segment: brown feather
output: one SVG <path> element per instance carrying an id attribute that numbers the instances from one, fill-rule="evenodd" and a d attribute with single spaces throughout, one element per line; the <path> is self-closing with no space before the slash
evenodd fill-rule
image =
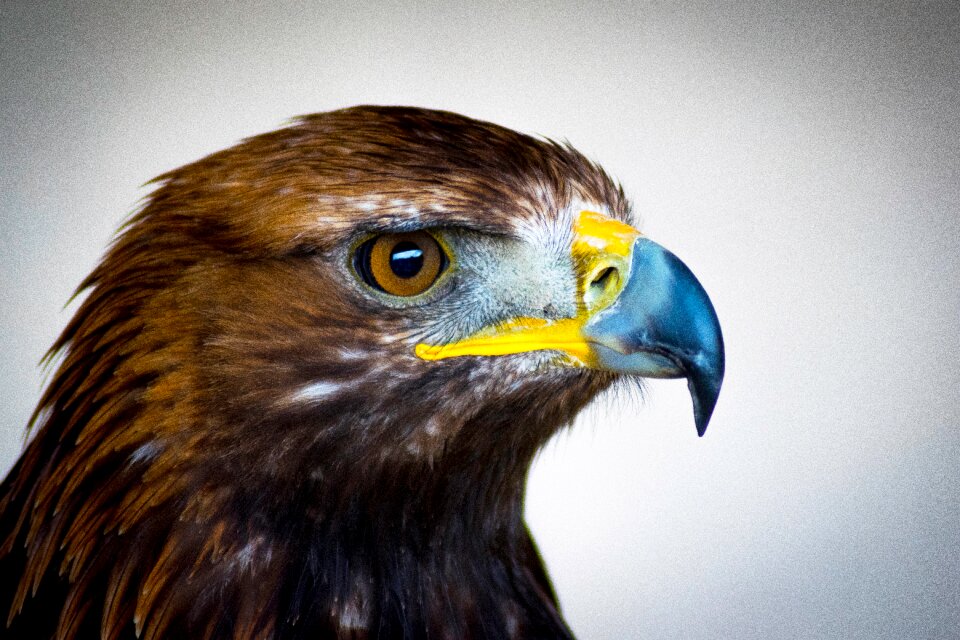
<path id="1" fill-rule="evenodd" d="M 398 108 L 362 107 L 311 116 L 161 176 L 145 205 L 126 223 L 101 263 L 80 287 L 87 295 L 47 358 L 60 361 L 32 420 L 33 439 L 0 489 L 0 607 L 7 607 L 9 637 L 95 638 L 393 638 L 428 633 L 435 638 L 570 637 L 522 515 L 523 484 L 531 459 L 542 444 L 612 380 L 607 375 L 583 371 L 531 378 L 516 388 L 482 392 L 472 380 L 497 378 L 491 364 L 470 359 L 425 367 L 402 344 L 419 330 L 405 309 L 378 305 L 342 283 L 342 253 L 364 233 L 434 227 L 507 237 L 525 226 L 543 227 L 573 200 L 591 201 L 624 220 L 630 215 L 622 192 L 600 169 L 569 147 L 445 112 Z M 292 393 L 315 380 L 326 380 L 338 394 L 321 402 L 291 405 Z M 348 359 L 340 347 L 361 355 Z"/>

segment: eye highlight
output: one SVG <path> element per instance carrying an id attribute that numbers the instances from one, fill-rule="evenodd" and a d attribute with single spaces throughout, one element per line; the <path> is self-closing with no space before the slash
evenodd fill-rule
<path id="1" fill-rule="evenodd" d="M 368 285 L 391 295 L 409 297 L 423 293 L 434 283 L 448 264 L 447 256 L 435 238 L 426 232 L 419 231 L 407 233 L 386 234 L 372 238 L 359 246 L 354 254 L 354 269 Z"/>

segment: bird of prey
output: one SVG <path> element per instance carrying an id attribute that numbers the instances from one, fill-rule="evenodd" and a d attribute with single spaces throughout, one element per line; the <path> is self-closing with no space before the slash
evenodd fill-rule
<path id="1" fill-rule="evenodd" d="M 447 112 L 395 107 L 358 107 L 308 116 L 161 176 L 144 204 L 126 223 L 103 259 L 79 288 L 86 296 L 47 357 L 56 367 L 32 420 L 32 438 L 0 489 L 0 637 L 37 640 L 280 639 L 551 639 L 572 638 L 522 514 L 526 474 L 537 451 L 603 389 L 652 377 L 687 377 L 701 436 L 717 400 L 724 366 L 720 326 L 706 293 L 683 262 L 636 230 L 625 194 L 602 169 L 569 146 Z"/>

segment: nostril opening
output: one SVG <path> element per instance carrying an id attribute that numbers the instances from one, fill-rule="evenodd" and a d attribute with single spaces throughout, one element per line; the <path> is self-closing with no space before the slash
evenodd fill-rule
<path id="1" fill-rule="evenodd" d="M 621 276 L 619 267 L 611 261 L 606 261 L 606 263 L 597 265 L 587 280 L 588 284 L 584 293 L 584 301 L 589 309 L 607 304 L 617 292 L 621 284 Z"/>
<path id="2" fill-rule="evenodd" d="M 596 274 L 590 285 L 593 288 L 606 289 L 609 285 L 614 284 L 618 281 L 619 276 L 617 267 L 610 266 L 602 270 Z"/>

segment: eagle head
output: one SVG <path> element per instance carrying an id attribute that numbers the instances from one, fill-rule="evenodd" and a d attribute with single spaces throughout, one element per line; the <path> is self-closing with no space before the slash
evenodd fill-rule
<path id="1" fill-rule="evenodd" d="M 0 606 L 7 606 L 12 637 L 99 638 L 570 638 L 521 512 L 526 472 L 539 448 L 597 394 L 614 383 L 634 384 L 642 377 L 687 377 L 701 436 L 714 407 L 723 373 L 723 348 L 718 322 L 704 290 L 681 261 L 635 229 L 624 193 L 601 169 L 570 147 L 450 113 L 409 108 L 361 107 L 310 116 L 161 176 L 144 206 L 128 221 L 101 263 L 81 286 L 87 295 L 51 353 L 61 359 L 32 422 L 36 434 L 0 492 Z"/>

